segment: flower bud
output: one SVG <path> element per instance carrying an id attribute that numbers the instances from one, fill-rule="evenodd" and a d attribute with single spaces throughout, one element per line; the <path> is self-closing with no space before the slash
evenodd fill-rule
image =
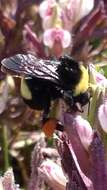
<path id="1" fill-rule="evenodd" d="M 88 149 L 89 145 L 90 145 L 92 140 L 93 134 L 92 128 L 87 120 L 83 119 L 82 117 L 78 115 L 78 117 L 77 115 L 75 119 L 76 125 L 75 124 L 76 128 L 77 131 L 83 146 L 86 148 L 84 149 Z"/>

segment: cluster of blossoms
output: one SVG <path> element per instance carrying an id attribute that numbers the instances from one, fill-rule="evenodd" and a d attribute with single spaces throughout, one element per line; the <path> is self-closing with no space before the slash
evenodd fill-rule
<path id="1" fill-rule="evenodd" d="M 87 0 L 86 1 L 82 0 L 75 0 L 77 1 L 71 0 L 58 0 L 60 1 L 52 0 L 46 0 L 41 3 L 39 9 L 39 13 L 42 19 L 42 24 L 44 32 L 43 35 L 43 39 L 44 45 L 49 47 L 49 48 L 53 49 L 53 54 L 57 56 L 60 56 L 62 53 L 62 48 L 63 50 L 65 49 L 72 46 L 72 30 L 75 25 L 80 20 L 85 16 L 89 14 L 89 13 L 92 9 L 94 5 L 94 1 L 92 0 L 90 2 Z"/>

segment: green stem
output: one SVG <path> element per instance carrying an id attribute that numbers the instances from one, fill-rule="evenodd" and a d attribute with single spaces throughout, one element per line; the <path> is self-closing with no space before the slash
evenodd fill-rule
<path id="1" fill-rule="evenodd" d="M 4 170 L 6 171 L 9 167 L 9 158 L 8 145 L 8 133 L 7 126 L 6 125 L 2 125 L 3 139 L 3 152 L 4 166 Z"/>
<path id="2" fill-rule="evenodd" d="M 91 125 L 92 126 L 94 127 L 94 123 L 96 118 L 96 113 L 98 101 L 101 91 L 99 87 L 97 87 L 91 102 L 90 109 L 89 111 L 88 118 L 87 118 L 89 122 Z"/>

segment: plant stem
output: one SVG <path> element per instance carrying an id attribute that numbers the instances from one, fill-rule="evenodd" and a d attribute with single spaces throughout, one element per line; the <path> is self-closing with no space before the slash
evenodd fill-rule
<path id="1" fill-rule="evenodd" d="M 98 106 L 98 101 L 100 97 L 101 91 L 102 90 L 98 87 L 97 87 L 92 99 L 90 106 L 90 108 L 89 113 L 87 118 L 89 122 L 91 125 L 92 126 L 94 127 L 94 125 L 96 117 L 96 113 Z"/>
<path id="2" fill-rule="evenodd" d="M 9 167 L 9 160 L 8 147 L 8 134 L 7 127 L 4 123 L 4 126 L 2 123 L 3 140 L 3 151 L 4 165 L 4 169 L 6 172 Z"/>

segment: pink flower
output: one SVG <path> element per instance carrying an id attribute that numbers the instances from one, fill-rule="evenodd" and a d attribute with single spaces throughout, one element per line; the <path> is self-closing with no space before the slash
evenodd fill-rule
<path id="1" fill-rule="evenodd" d="M 62 11 L 58 3 L 54 0 L 46 0 L 42 3 L 41 4 L 39 8 L 39 13 L 42 19 L 42 25 L 44 30 L 46 30 L 50 28 L 57 27 L 57 26 L 61 28 L 62 26 L 62 21 L 63 23 L 61 16 L 61 11 Z"/>
<path id="2" fill-rule="evenodd" d="M 69 23 L 71 27 L 73 26 L 81 19 L 85 16 L 89 14 L 89 12 L 93 9 L 94 5 L 94 0 L 62 0 L 57 1 L 55 0 L 44 0 L 40 5 L 39 11 L 40 15 L 43 20 L 43 25 L 46 30 L 46 25 L 49 28 L 51 21 L 53 21 L 53 17 L 55 17 L 55 12 L 57 8 L 58 17 L 63 17 L 61 18 L 64 26 L 67 26 L 67 22 L 68 24 Z M 64 23 L 65 21 L 66 23 Z"/>
<path id="3" fill-rule="evenodd" d="M 39 13 L 42 19 L 45 19 L 45 17 L 52 16 L 53 7 L 56 5 L 56 0 L 47 0 L 43 1 L 40 5 L 39 9 Z"/>
<path id="4" fill-rule="evenodd" d="M 67 9 L 70 14 L 69 16 L 71 16 L 72 21 L 73 19 L 74 24 L 76 23 L 85 16 L 89 14 L 89 12 L 93 9 L 94 5 L 94 0 L 89 0 L 91 1 L 87 0 L 70 0 L 68 4 L 67 5 Z"/>
<path id="5" fill-rule="evenodd" d="M 70 0 L 65 4 L 67 5 L 63 8 L 62 13 L 63 20 L 64 24 L 64 28 L 69 29 L 67 30 L 71 30 L 74 25 L 84 17 L 89 14 L 92 9 L 93 9 L 94 5 L 94 0 Z"/>
<path id="6" fill-rule="evenodd" d="M 69 47 L 71 43 L 71 34 L 66 30 L 59 28 L 53 28 L 49 29 L 44 32 L 43 39 L 44 44 L 49 47 L 52 48 L 56 42 L 61 43 L 62 47 L 65 48 Z"/>
<path id="7" fill-rule="evenodd" d="M 103 130 L 107 133 L 107 98 L 102 105 L 100 105 L 98 112 L 98 118 L 100 122 L 100 124 Z"/>

